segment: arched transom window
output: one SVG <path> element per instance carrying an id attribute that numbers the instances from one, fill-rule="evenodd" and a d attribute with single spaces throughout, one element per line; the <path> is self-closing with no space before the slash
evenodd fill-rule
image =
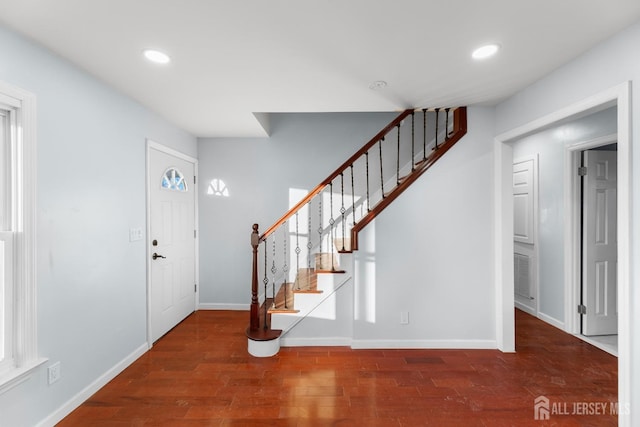
<path id="1" fill-rule="evenodd" d="M 161 186 L 162 188 L 170 190 L 184 192 L 188 191 L 187 185 L 183 175 L 177 168 L 171 167 L 165 171 L 162 177 Z"/>

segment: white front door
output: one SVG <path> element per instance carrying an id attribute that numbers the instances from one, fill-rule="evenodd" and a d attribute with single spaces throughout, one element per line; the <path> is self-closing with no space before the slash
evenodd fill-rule
<path id="1" fill-rule="evenodd" d="M 584 164 L 587 168 L 583 183 L 583 228 L 582 243 L 583 247 L 582 286 L 582 303 L 585 312 L 582 316 L 582 334 L 587 335 L 595 335 L 618 334 L 617 318 L 617 151 L 584 151 Z"/>
<path id="2" fill-rule="evenodd" d="M 150 292 L 149 299 L 151 339 L 153 343 L 195 310 L 195 186 L 194 182 L 195 170 L 195 163 L 149 146 L 148 187 L 149 197 L 150 233 L 148 241 L 150 269 Z"/>

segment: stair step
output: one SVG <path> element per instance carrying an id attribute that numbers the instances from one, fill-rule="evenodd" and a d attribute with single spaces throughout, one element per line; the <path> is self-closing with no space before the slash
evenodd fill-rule
<path id="1" fill-rule="evenodd" d="M 281 285 L 277 293 L 274 303 L 272 298 L 268 298 L 266 304 L 268 308 L 268 314 L 279 313 L 297 313 L 300 311 L 295 308 L 295 295 L 314 294 L 323 294 L 323 290 L 318 289 L 318 274 L 343 274 L 347 271 L 339 269 L 331 269 L 321 270 L 317 269 L 301 268 L 298 272 L 295 283 L 288 283 Z M 322 255 L 334 255 L 332 254 L 317 254 L 321 260 Z M 285 290 L 286 292 L 286 308 L 285 305 Z"/>
<path id="2" fill-rule="evenodd" d="M 335 269 L 339 265 L 336 257 L 334 253 L 326 253 L 315 253 L 315 270 L 318 271 L 328 270 Z"/>
<path id="3" fill-rule="evenodd" d="M 275 304 L 273 299 L 269 298 L 269 305 L 267 305 L 269 314 L 274 313 L 290 312 L 295 313 L 299 311 L 293 309 L 294 305 L 294 295 L 292 290 L 293 284 L 291 283 L 286 283 L 280 287 L 275 299 Z M 286 301 L 285 299 L 285 290 L 286 291 Z M 285 307 L 285 300 L 287 305 Z"/>
<path id="4" fill-rule="evenodd" d="M 281 285 L 275 298 L 275 304 L 272 298 L 268 298 L 265 304 L 268 307 L 267 314 L 282 313 L 299 313 L 300 310 L 295 309 L 295 295 L 314 294 L 323 294 L 323 290 L 318 289 L 318 274 L 344 274 L 345 270 L 337 269 L 338 261 L 335 253 L 318 253 L 314 255 L 316 268 L 300 268 L 297 273 L 296 278 L 294 283 L 286 283 Z M 344 239 L 345 247 L 350 247 L 350 239 Z M 333 258 L 333 269 L 330 263 Z M 343 239 L 339 239 L 341 246 Z M 285 308 L 285 300 L 287 304 Z M 264 317 L 264 310 L 262 312 Z"/>
<path id="5" fill-rule="evenodd" d="M 347 237 L 343 238 L 335 238 L 334 240 L 334 244 L 338 251 L 338 253 L 350 253 L 352 252 L 351 245 L 351 238 Z"/>
<path id="6" fill-rule="evenodd" d="M 280 313 L 291 313 L 293 314 L 298 313 L 301 311 L 300 310 L 281 308 L 270 308 L 268 312 L 269 314 Z"/>
<path id="7" fill-rule="evenodd" d="M 295 282 L 292 287 L 293 290 L 297 292 L 306 291 L 317 291 L 317 275 L 315 269 L 301 268 L 298 272 Z"/>
<path id="8" fill-rule="evenodd" d="M 323 293 L 323 291 L 315 289 L 295 289 L 293 290 L 294 294 L 319 294 Z"/>

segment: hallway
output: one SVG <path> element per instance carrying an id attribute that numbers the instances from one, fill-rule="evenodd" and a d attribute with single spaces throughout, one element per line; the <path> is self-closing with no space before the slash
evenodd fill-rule
<path id="1" fill-rule="evenodd" d="M 244 330 L 248 321 L 247 312 L 197 311 L 157 342 L 153 348 L 59 424 L 63 426 L 141 426 L 145 425 L 190 426 L 466 426 L 538 426 L 545 425 L 616 426 L 618 417 L 610 414 L 613 402 L 617 401 L 617 358 L 516 309 L 516 354 L 505 354 L 495 350 L 353 350 L 347 347 L 284 348 L 274 358 L 256 359 L 247 354 Z M 550 421 L 534 421 L 534 399 L 542 395 L 549 399 Z M 592 415 L 593 409 L 604 409 L 605 415 Z M 570 415 L 576 409 L 588 413 Z"/>

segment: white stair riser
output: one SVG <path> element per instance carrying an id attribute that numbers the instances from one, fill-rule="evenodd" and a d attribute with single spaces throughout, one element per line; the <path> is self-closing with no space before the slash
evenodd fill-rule
<path id="1" fill-rule="evenodd" d="M 345 280 L 346 274 L 332 274 L 320 273 L 317 277 L 317 290 L 325 292 L 330 292 L 334 290 Z"/>
<path id="2" fill-rule="evenodd" d="M 284 331 L 289 330 L 292 326 L 294 324 L 299 320 L 298 314 L 290 313 L 273 313 L 271 317 L 271 329 L 279 329 Z"/>

